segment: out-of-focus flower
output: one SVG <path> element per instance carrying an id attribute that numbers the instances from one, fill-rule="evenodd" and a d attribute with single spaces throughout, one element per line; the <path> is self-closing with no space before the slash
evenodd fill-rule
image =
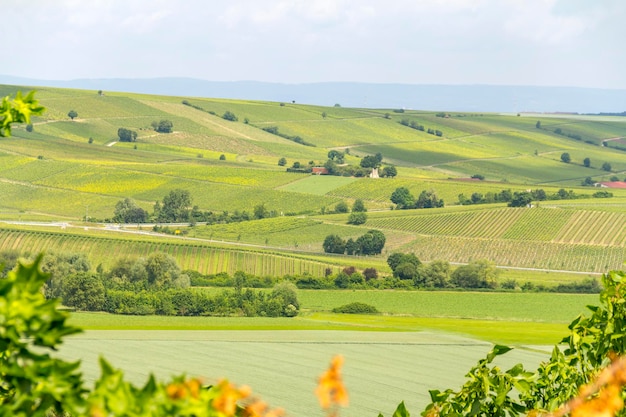
<path id="1" fill-rule="evenodd" d="M 341 368 L 344 360 L 342 356 L 335 356 L 332 360 L 329 369 L 322 374 L 319 378 L 318 385 L 315 392 L 322 408 L 328 409 L 334 406 L 347 406 L 349 402 L 348 394 L 341 377 Z"/>
<path id="2" fill-rule="evenodd" d="M 237 410 L 237 402 L 246 398 L 251 394 L 250 388 L 246 386 L 242 386 L 238 388 L 234 385 L 225 380 L 221 380 L 216 387 L 218 393 L 216 398 L 213 398 L 212 405 L 214 409 L 227 416 L 234 416 Z"/>

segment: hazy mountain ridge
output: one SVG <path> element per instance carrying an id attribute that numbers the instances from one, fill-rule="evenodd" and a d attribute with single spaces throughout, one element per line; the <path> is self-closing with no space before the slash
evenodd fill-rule
<path id="1" fill-rule="evenodd" d="M 31 86 L 42 86 L 142 93 L 164 95 L 206 97 L 305 103 L 328 106 L 339 104 L 345 107 L 353 107 L 481 112 L 566 112 L 589 113 L 620 113 L 626 109 L 626 90 L 597 89 L 593 88 L 525 86 L 384 84 L 345 82 L 332 82 L 289 84 L 249 81 L 220 82 L 186 78 L 113 79 L 42 80 L 0 75 L 0 83 Z"/>

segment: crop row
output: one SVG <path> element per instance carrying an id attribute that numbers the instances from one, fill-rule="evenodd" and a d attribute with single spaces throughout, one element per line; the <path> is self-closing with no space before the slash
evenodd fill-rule
<path id="1" fill-rule="evenodd" d="M 593 272 L 605 272 L 610 269 L 622 269 L 626 254 L 626 249 L 622 247 L 609 247 L 593 245 L 571 244 L 540 241 L 519 241 L 500 239 L 489 239 L 435 236 L 418 236 L 411 244 L 403 246 L 402 250 L 414 252 L 420 259 L 427 261 L 441 259 L 453 262 L 465 263 L 478 259 L 489 259 L 501 266 L 506 266 L 558 270 Z"/>
<path id="2" fill-rule="evenodd" d="M 301 274 L 306 272 L 316 276 L 323 276 L 326 268 L 338 268 L 324 263 L 303 259 L 293 256 L 272 253 L 234 250 L 194 244 L 179 244 L 143 241 L 133 241 L 56 233 L 7 230 L 0 230 L 0 250 L 18 250 L 26 256 L 46 251 L 86 253 L 93 265 L 101 264 L 107 269 L 118 259 L 110 254 L 124 254 L 119 257 L 144 257 L 154 252 L 163 252 L 172 255 L 182 269 L 193 269 L 205 274 L 224 272 L 232 274 L 239 270 L 258 275 L 282 276 L 286 274 Z"/>
<path id="3" fill-rule="evenodd" d="M 368 222 L 369 225 L 386 229 L 393 229 L 430 235 L 443 235 L 494 238 L 501 236 L 511 224 L 515 222 L 522 214 L 522 210 L 500 209 L 498 210 L 469 211 L 458 213 L 434 214 L 427 216 L 409 216 L 372 219 Z"/>
<path id="4" fill-rule="evenodd" d="M 616 246 L 624 246 L 626 243 L 626 214 L 617 212 L 577 211 L 554 239 L 557 242 L 567 243 L 584 241 L 592 244 Z"/>

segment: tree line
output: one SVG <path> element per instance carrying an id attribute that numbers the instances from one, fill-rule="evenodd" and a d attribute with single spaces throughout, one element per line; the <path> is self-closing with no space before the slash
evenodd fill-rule
<path id="1" fill-rule="evenodd" d="M 542 189 L 538 189 L 527 191 L 512 192 L 509 188 L 498 192 L 488 192 L 484 194 L 477 192 L 472 193 L 469 198 L 463 193 L 458 195 L 459 205 L 465 205 L 499 203 L 507 203 L 511 207 L 524 207 L 534 201 L 561 200 L 580 199 L 589 198 L 590 196 L 586 194 L 578 194 L 571 190 L 560 189 L 551 194 Z M 598 198 L 603 198 L 612 197 L 612 193 L 602 192 L 592 194 L 591 197 Z"/>
<path id="2" fill-rule="evenodd" d="M 115 207 L 114 214 L 110 221 L 118 223 L 146 223 L 150 221 L 161 223 L 175 223 L 186 222 L 193 224 L 200 222 L 209 224 L 238 222 L 279 216 L 276 210 L 270 210 L 263 204 L 256 205 L 251 213 L 236 210 L 232 213 L 227 212 L 217 213 L 210 211 L 201 211 L 197 205 L 192 205 L 193 199 L 189 191 L 181 189 L 174 189 L 164 196 L 163 200 L 155 202 L 152 214 L 142 208 L 132 199 L 126 198 L 117 202 Z"/>
<path id="3" fill-rule="evenodd" d="M 234 289 L 215 294 L 192 289 L 189 275 L 181 270 L 172 256 L 157 251 L 144 258 L 119 258 L 108 272 L 99 265 L 94 272 L 85 254 L 75 253 L 59 253 L 49 252 L 41 259 L 41 270 L 50 275 L 43 288 L 47 298 L 60 298 L 65 306 L 85 311 L 101 311 L 118 314 L 144 315 L 241 316 L 293 317 L 298 314 L 299 306 L 294 284 L 288 281 L 276 280 L 271 282 L 272 291 L 255 291 L 247 287 L 244 273 L 235 274 L 230 286 Z M 5 264 L 4 276 L 16 264 L 18 256 L 17 252 L 2 252 L 0 256 L 0 264 Z"/>

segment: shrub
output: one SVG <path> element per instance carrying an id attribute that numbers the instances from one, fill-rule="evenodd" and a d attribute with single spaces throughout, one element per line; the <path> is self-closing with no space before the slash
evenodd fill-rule
<path id="1" fill-rule="evenodd" d="M 367 220 L 367 214 L 363 212 L 354 212 L 349 215 L 348 222 L 348 224 L 358 225 L 365 224 Z"/>
<path id="2" fill-rule="evenodd" d="M 222 116 L 222 118 L 226 120 L 235 122 L 238 121 L 238 117 L 233 113 L 229 111 L 226 111 Z"/>
<path id="3" fill-rule="evenodd" d="M 332 313 L 354 314 L 377 314 L 380 312 L 373 306 L 365 303 L 359 302 L 354 302 L 339 307 L 333 308 Z"/>

